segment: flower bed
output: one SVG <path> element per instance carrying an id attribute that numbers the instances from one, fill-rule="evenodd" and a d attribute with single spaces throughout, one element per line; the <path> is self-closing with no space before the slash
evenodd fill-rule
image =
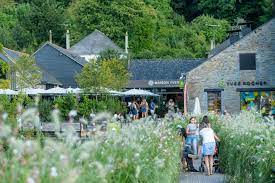
<path id="1" fill-rule="evenodd" d="M 0 173 L 1 177 L 0 182 L 26 182 L 30 183 L 37 182 L 131 182 L 178 182 L 179 172 L 179 159 L 180 143 L 177 139 L 176 133 L 163 121 L 157 124 L 150 121 L 145 122 L 139 121 L 131 125 L 123 127 L 119 132 L 108 131 L 102 135 L 97 135 L 93 138 L 87 141 L 81 142 L 72 132 L 68 132 L 65 139 L 61 141 L 48 138 L 35 140 L 23 140 L 12 135 L 12 130 L 6 130 L 6 133 L 1 138 L 1 142 L 5 147 L 0 150 L 0 162 L 1 166 Z M 9 128 L 5 125 L 5 129 Z"/>
<path id="2" fill-rule="evenodd" d="M 274 119 L 272 122 L 271 120 L 264 122 L 264 120 L 259 114 L 253 113 L 245 112 L 237 116 L 231 117 L 226 117 L 221 119 L 221 124 L 216 128 L 219 128 L 218 132 L 221 139 L 221 148 L 220 154 L 221 164 L 225 172 L 228 176 L 230 182 L 253 182 L 257 183 L 270 182 L 274 181 L 274 175 L 272 175 L 272 166 L 274 166 L 275 156 L 275 126 Z"/>

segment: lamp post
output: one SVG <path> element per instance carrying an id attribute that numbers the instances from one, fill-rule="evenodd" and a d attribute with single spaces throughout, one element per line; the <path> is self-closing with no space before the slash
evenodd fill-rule
<path id="1" fill-rule="evenodd" d="M 179 85 L 180 89 L 183 89 L 184 105 L 184 115 L 187 115 L 187 88 L 186 75 L 183 73 L 181 73 L 181 77 L 179 79 Z"/>

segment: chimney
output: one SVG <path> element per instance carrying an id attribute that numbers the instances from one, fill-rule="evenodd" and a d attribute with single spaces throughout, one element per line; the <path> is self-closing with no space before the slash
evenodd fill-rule
<path id="1" fill-rule="evenodd" d="M 49 33 L 49 42 L 52 43 L 52 30 L 50 30 Z"/>
<path id="2" fill-rule="evenodd" d="M 66 32 L 66 49 L 69 49 L 70 47 L 70 34 L 68 29 Z"/>
<path id="3" fill-rule="evenodd" d="M 240 38 L 243 37 L 252 31 L 251 24 L 254 22 L 248 21 L 241 23 L 238 24 L 241 31 Z"/>
<path id="4" fill-rule="evenodd" d="M 239 29 L 235 29 L 228 31 L 229 35 L 230 44 L 232 44 L 236 42 L 240 39 L 240 34 L 241 30 Z"/>
<path id="5" fill-rule="evenodd" d="M 128 32 L 126 32 L 125 35 L 125 53 L 128 54 Z"/>

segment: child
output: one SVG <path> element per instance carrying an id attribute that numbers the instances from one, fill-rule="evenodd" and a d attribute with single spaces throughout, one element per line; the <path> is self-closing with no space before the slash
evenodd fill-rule
<path id="1" fill-rule="evenodd" d="M 215 149 L 216 144 L 215 140 L 218 140 L 219 142 L 219 139 L 215 134 L 212 128 L 207 116 L 204 116 L 202 121 L 202 125 L 203 127 L 201 131 L 200 129 L 200 134 L 202 137 L 203 143 L 202 150 L 202 154 L 203 154 L 208 176 L 213 174 L 213 157 Z"/>

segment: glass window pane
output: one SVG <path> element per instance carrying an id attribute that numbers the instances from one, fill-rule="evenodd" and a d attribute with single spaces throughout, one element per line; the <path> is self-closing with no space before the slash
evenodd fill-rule
<path id="1" fill-rule="evenodd" d="M 253 91 L 249 92 L 240 92 L 241 104 L 241 110 L 255 110 L 260 111 L 263 115 L 267 115 L 272 114 L 270 115 L 275 115 L 275 91 Z"/>
<path id="2" fill-rule="evenodd" d="M 213 112 L 220 113 L 221 111 L 221 92 L 207 92 L 208 100 L 208 111 Z"/>

